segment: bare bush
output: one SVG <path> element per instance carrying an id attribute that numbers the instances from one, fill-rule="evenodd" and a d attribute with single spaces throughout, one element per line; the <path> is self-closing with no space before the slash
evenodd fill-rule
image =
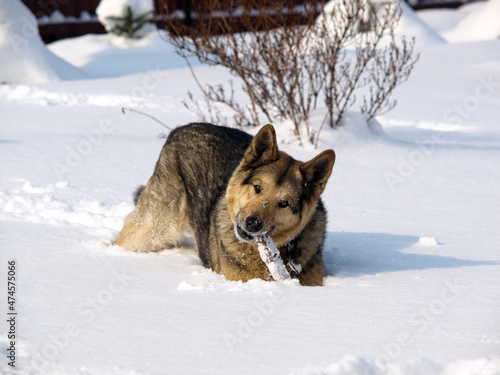
<path id="1" fill-rule="evenodd" d="M 205 98 L 205 111 L 189 92 L 190 102 L 185 103 L 205 120 L 214 120 L 227 124 L 228 120 L 218 109 L 219 104 L 232 109 L 234 123 L 239 126 L 260 125 L 263 118 L 266 122 L 291 120 L 296 135 L 308 135 L 311 140 L 317 142 L 321 129 L 311 129 L 309 121 L 311 111 L 322 101 L 327 109 L 325 120 L 332 127 L 339 125 L 343 115 L 356 101 L 355 91 L 365 86 L 369 94 L 363 98 L 361 109 L 370 118 L 394 106 L 396 102 L 390 100 L 390 95 L 396 86 L 407 79 L 418 58 L 413 58 L 414 42 L 403 39 L 398 44 L 394 31 L 401 15 L 398 3 L 393 1 L 381 6 L 378 0 L 335 0 L 317 7 L 312 5 L 294 6 L 294 1 L 250 0 L 238 7 L 219 0 L 208 0 L 191 5 L 196 23 L 188 26 L 176 20 L 174 11 L 164 2 L 164 18 L 169 34 L 169 40 L 186 60 L 193 56 L 210 66 L 220 66 L 226 68 L 237 78 L 248 98 L 249 105 L 243 105 L 234 100 L 234 84 L 202 85 L 192 69 L 191 70 Z"/>
<path id="2" fill-rule="evenodd" d="M 417 58 L 413 58 L 414 38 L 410 41 L 403 39 L 399 45 L 391 40 L 391 45 L 380 50 L 367 67 L 367 72 L 369 79 L 369 95 L 363 97 L 363 103 L 361 107 L 361 112 L 368 114 L 368 121 L 376 115 L 387 112 L 394 108 L 397 103 L 396 100 L 390 100 L 390 96 L 395 87 L 408 79 L 413 68 L 417 61 Z"/>

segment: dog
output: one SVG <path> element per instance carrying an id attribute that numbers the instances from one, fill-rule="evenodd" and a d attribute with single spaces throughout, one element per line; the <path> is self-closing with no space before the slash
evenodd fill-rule
<path id="1" fill-rule="evenodd" d="M 291 275 L 305 286 L 322 286 L 325 273 L 322 254 L 326 230 L 327 214 L 320 197 L 331 174 L 335 159 L 334 150 L 327 150 L 305 163 L 294 159 L 284 152 L 278 150 L 275 131 L 273 125 L 265 125 L 254 138 L 240 130 L 203 123 L 192 123 L 173 130 L 168 137 L 149 181 L 135 193 L 136 208 L 126 216 L 116 244 L 134 252 L 153 252 L 175 247 L 186 231 L 192 232 L 199 256 L 204 266 L 224 275 L 229 280 L 245 282 L 255 278 L 272 281 L 268 268 L 260 257 L 255 240 L 256 236 L 268 233 L 277 247 Z"/>

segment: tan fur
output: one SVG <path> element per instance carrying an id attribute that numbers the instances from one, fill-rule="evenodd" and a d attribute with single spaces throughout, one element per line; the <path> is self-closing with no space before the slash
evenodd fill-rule
<path id="1" fill-rule="evenodd" d="M 219 255 L 217 259 L 213 259 L 214 270 L 225 275 L 227 279 L 236 281 L 241 280 L 245 282 L 249 280 L 257 277 L 265 280 L 270 278 L 269 271 L 261 259 L 256 244 L 251 242 L 251 244 L 235 241 L 233 224 L 229 221 L 230 217 L 227 202 L 223 202 L 219 211 L 219 221 L 228 223 L 221 231 L 222 240 L 227 246 L 228 253 L 221 257 L 219 253 L 213 253 Z M 321 254 L 314 256 L 314 250 L 323 245 L 321 240 L 318 235 L 321 231 L 321 227 L 326 220 L 326 215 L 319 215 L 304 225 L 307 227 L 306 235 L 299 239 L 297 246 L 310 250 L 302 253 L 300 257 L 294 259 L 294 263 L 306 268 L 311 261 L 312 266 L 307 273 L 296 275 L 302 285 L 309 286 L 322 286 L 325 273 Z M 276 246 L 280 248 L 280 254 L 282 259 L 287 262 L 285 249 L 278 245 Z M 246 266 L 244 269 L 235 265 L 232 258 L 239 258 L 238 260 Z M 278 243 L 273 235 L 273 242 Z M 314 262 L 309 258 L 314 257 Z"/>
<path id="2" fill-rule="evenodd" d="M 189 221 L 186 215 L 187 209 L 186 198 L 182 189 L 165 189 L 157 184 L 153 175 L 148 182 L 135 209 L 125 217 L 123 227 L 116 242 L 116 244 L 134 252 L 154 252 L 163 250 L 166 248 L 172 248 L 179 245 L 184 233 L 190 229 Z M 168 173 L 167 175 L 170 180 L 176 180 L 175 175 Z M 165 208 L 162 202 L 169 201 L 168 209 Z"/>
<path id="3" fill-rule="evenodd" d="M 219 252 L 212 252 L 212 266 L 215 271 L 219 273 L 224 274 L 227 279 L 235 281 L 241 280 L 244 282 L 255 278 L 268 279 L 269 275 L 269 271 L 266 265 L 261 259 L 257 248 L 253 242 L 251 244 L 238 241 L 234 235 L 234 226 L 231 220 L 226 201 L 223 199 L 220 203 L 218 209 L 218 222 L 227 224 L 220 227 L 220 239 L 225 244 L 226 254 Z M 237 259 L 239 264 L 243 265 L 243 268 L 235 264 L 234 259 Z"/>

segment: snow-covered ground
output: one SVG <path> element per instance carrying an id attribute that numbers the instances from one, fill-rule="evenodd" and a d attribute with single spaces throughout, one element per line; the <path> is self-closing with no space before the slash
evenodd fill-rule
<path id="1" fill-rule="evenodd" d="M 231 282 L 202 267 L 192 248 L 165 251 L 157 254 L 137 254 L 109 244 L 121 228 L 123 218 L 132 208 L 131 192 L 150 177 L 164 140 L 157 135 L 168 130 L 140 114 L 120 112 L 123 106 L 149 113 L 172 127 L 197 120 L 182 104 L 188 90 L 198 92 L 188 69 L 161 37 L 153 35 L 131 43 L 111 36 L 86 36 L 50 44 L 50 50 L 94 79 L 0 85 L 0 269 L 2 312 L 0 374 L 313 374 L 364 375 L 368 374 L 483 375 L 500 374 L 500 168 L 500 39 L 420 44 L 421 59 L 409 81 L 395 91 L 398 107 L 377 119 L 387 136 L 371 135 L 359 114 L 349 112 L 344 128 L 324 131 L 318 149 L 334 148 L 338 159 L 323 197 L 330 215 L 324 256 L 328 275 L 322 288 L 309 288 L 290 283 L 273 283 L 256 280 L 246 283 Z M 17 311 L 16 370 L 8 366 L 7 309 L 7 260 L 17 260 Z M 443 38 L 474 12 L 483 12 L 479 3 L 464 16 L 436 10 L 423 12 L 422 34 L 432 27 Z M 303 161 L 319 151 L 291 143 L 288 129 L 276 126 L 282 149 Z M 194 69 L 205 82 L 225 82 L 229 73 L 198 65 Z"/>

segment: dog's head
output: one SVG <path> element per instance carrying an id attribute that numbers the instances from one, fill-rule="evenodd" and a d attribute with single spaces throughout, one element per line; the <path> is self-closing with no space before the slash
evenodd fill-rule
<path id="1" fill-rule="evenodd" d="M 255 236 L 268 232 L 278 248 L 289 242 L 299 234 L 310 220 L 316 209 L 320 195 L 324 190 L 335 161 L 335 154 L 333 150 L 326 150 L 307 163 L 295 160 L 287 154 L 278 150 L 275 131 L 273 125 L 266 125 L 259 131 L 246 151 L 243 159 L 233 174 L 228 185 L 226 197 L 236 236 L 240 241 L 252 242 Z"/>

